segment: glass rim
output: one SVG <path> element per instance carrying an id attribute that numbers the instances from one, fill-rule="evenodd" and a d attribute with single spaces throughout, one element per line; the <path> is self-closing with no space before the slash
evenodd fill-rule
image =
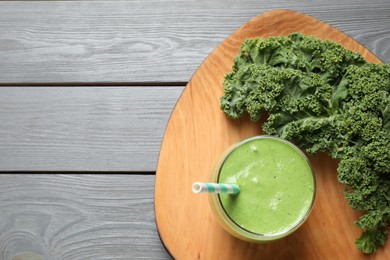
<path id="1" fill-rule="evenodd" d="M 258 139 L 273 139 L 287 144 L 296 150 L 305 160 L 309 166 L 312 178 L 313 178 L 313 193 L 310 205 L 307 211 L 303 217 L 295 224 L 288 229 L 277 233 L 267 234 L 263 234 L 254 232 L 249 230 L 242 227 L 233 220 L 227 213 L 221 202 L 220 194 L 215 194 L 217 198 L 217 204 L 225 218 L 229 223 L 243 233 L 244 236 L 256 240 L 261 240 L 263 241 L 277 239 L 286 236 L 294 231 L 300 227 L 307 219 L 311 212 L 314 205 L 315 200 L 316 196 L 316 179 L 313 168 L 309 160 L 303 151 L 293 143 L 287 140 L 278 137 L 267 135 L 258 135 L 251 137 L 247 138 L 233 145 L 227 153 L 223 158 L 218 170 L 216 181 L 219 182 L 220 173 L 226 160 L 230 155 L 234 151 L 239 147 L 244 144 Z"/>

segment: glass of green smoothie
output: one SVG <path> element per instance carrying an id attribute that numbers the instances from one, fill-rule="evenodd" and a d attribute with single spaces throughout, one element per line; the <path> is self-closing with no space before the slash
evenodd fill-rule
<path id="1" fill-rule="evenodd" d="M 229 148 L 221 157 L 214 167 L 211 178 L 211 183 L 220 183 L 235 184 L 239 186 L 240 191 L 237 195 L 209 193 L 210 205 L 221 225 L 232 235 L 243 240 L 253 242 L 267 242 L 282 238 L 294 232 L 307 218 L 313 206 L 316 188 L 315 177 L 309 161 L 303 152 L 289 141 L 271 136 L 257 136 L 245 140 Z"/>

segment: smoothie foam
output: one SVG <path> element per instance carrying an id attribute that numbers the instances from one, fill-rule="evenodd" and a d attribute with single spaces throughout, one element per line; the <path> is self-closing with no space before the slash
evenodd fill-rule
<path id="1" fill-rule="evenodd" d="M 223 209 L 233 222 L 242 228 L 252 233 L 268 235 L 284 233 L 300 223 L 309 212 L 314 199 L 315 182 L 310 165 L 302 153 L 287 142 L 273 138 L 258 138 L 244 143 L 232 151 L 225 160 L 219 173 L 218 182 L 223 183 L 237 184 L 241 190 L 239 194 L 235 196 L 224 194 L 218 195 Z"/>

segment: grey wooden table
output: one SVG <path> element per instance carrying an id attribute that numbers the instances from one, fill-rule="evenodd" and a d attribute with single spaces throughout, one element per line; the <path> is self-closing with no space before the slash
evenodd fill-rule
<path id="1" fill-rule="evenodd" d="M 329 0 L 325 1 L 292 1 L 224 0 L 190 1 L 141 0 L 129 1 L 0 1 L 0 250 L 0 259 L 170 259 L 159 239 L 155 224 L 153 197 L 155 173 L 160 145 L 168 118 L 187 81 L 205 58 L 222 40 L 252 17 L 270 9 L 293 9 L 316 17 L 338 28 L 359 41 L 386 63 L 390 63 L 390 0 L 360 1 Z"/>

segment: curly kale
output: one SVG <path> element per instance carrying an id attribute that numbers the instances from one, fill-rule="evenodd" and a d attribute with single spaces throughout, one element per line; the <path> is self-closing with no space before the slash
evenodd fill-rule
<path id="1" fill-rule="evenodd" d="M 313 72 L 319 74 L 327 82 L 333 82 L 343 74 L 345 69 L 349 65 L 360 65 L 366 63 L 363 57 L 356 53 L 345 49 L 340 45 L 332 41 L 327 40 L 323 41 L 317 38 L 311 36 L 307 36 L 299 33 L 294 33 L 284 37 L 271 37 L 267 39 L 259 38 L 246 40 L 241 47 L 241 51 L 234 61 L 233 72 L 249 64 L 262 64 L 280 68 L 290 68 L 300 70 L 304 72 Z"/>
<path id="2" fill-rule="evenodd" d="M 293 142 L 310 153 L 321 151 L 327 152 L 332 157 L 339 160 L 338 177 L 339 182 L 348 185 L 344 195 L 352 208 L 363 211 L 363 215 L 355 224 L 365 230 L 356 242 L 357 247 L 365 253 L 373 253 L 378 246 L 382 246 L 387 236 L 386 229 L 390 221 L 390 65 L 368 63 L 358 54 L 347 50 L 337 43 L 327 40 L 323 41 L 312 36 L 295 33 L 288 36 L 252 39 L 245 41 L 239 54 L 234 61 L 233 72 L 227 74 L 224 81 L 224 94 L 221 98 L 221 109 L 232 118 L 240 118 L 245 112 L 250 115 L 251 120 L 256 121 L 267 111 L 268 119 L 263 125 L 263 129 L 266 134 L 278 136 Z"/>
<path id="3" fill-rule="evenodd" d="M 290 69 L 280 69 L 264 65 L 257 65 L 251 64 L 241 69 L 226 75 L 224 82 L 225 93 L 221 100 L 221 107 L 230 117 L 235 118 L 241 117 L 244 111 L 248 112 L 252 120 L 257 121 L 263 112 L 268 111 L 279 110 L 283 108 L 287 109 L 289 113 L 293 113 L 302 111 L 315 115 L 319 115 L 323 113 L 323 106 L 325 102 L 328 102 L 332 94 L 332 87 L 324 82 L 322 78 L 315 74 L 308 75 L 298 70 Z M 292 85 L 296 87 L 291 88 Z"/>
<path id="4" fill-rule="evenodd" d="M 379 246 L 383 246 L 387 238 L 387 232 L 382 230 L 374 229 L 372 230 L 368 230 L 361 235 L 356 241 L 356 246 L 363 252 L 367 254 L 369 254 L 375 252 L 377 247 Z"/>

